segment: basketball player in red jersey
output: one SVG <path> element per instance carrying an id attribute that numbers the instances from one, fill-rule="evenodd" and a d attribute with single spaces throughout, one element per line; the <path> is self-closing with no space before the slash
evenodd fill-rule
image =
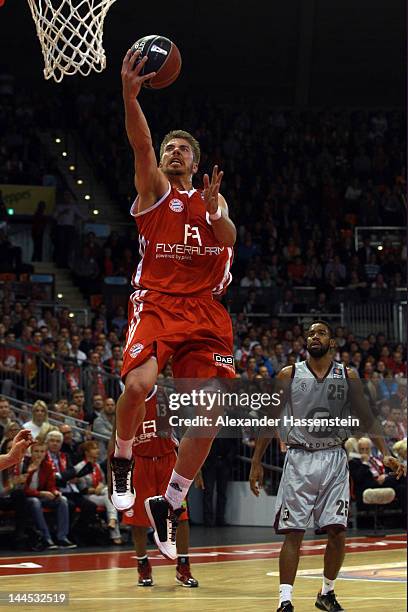
<path id="1" fill-rule="evenodd" d="M 223 174 L 215 165 L 211 177 L 204 175 L 204 190 L 193 189 L 192 180 L 198 169 L 200 150 L 198 142 L 187 132 L 176 131 L 166 135 L 161 145 L 159 166 L 156 159 L 149 128 L 137 98 L 143 83 L 154 75 L 139 75 L 147 58 L 140 59 L 129 50 L 122 64 L 122 78 L 127 134 L 135 156 L 135 184 L 138 194 L 131 210 L 138 227 L 141 259 L 133 278 L 134 292 L 129 301 L 129 322 L 122 373 L 125 389 L 117 403 L 115 451 L 111 461 L 111 499 L 117 510 L 127 510 L 134 505 L 135 493 L 132 483 L 132 445 L 134 436 L 144 417 L 146 396 L 155 383 L 158 374 L 172 355 L 174 377 L 208 379 L 216 377 L 235 377 L 232 355 L 233 338 L 230 318 L 216 297 L 222 295 L 231 280 L 230 268 L 236 236 L 235 226 L 229 218 L 227 205 L 219 190 Z M 205 460 L 216 432 L 210 432 L 208 436 L 199 438 L 185 437 L 181 441 L 176 464 L 164 497 L 146 499 L 146 510 L 155 529 L 155 539 L 162 553 L 169 558 L 176 558 L 175 533 L 182 503 L 196 474 Z"/>
<path id="2" fill-rule="evenodd" d="M 133 446 L 133 457 L 135 462 L 133 476 L 133 484 L 137 494 L 133 508 L 124 514 L 123 522 L 132 526 L 133 537 L 138 563 L 138 586 L 153 586 L 152 568 L 148 560 L 146 547 L 147 537 L 147 529 L 150 525 L 144 504 L 144 499 L 149 496 L 164 495 L 177 458 L 176 449 L 178 442 L 168 429 L 167 408 L 167 403 L 160 388 L 155 387 L 148 395 L 145 402 L 146 410 L 145 417 L 135 436 Z M 191 588 L 198 586 L 198 582 L 191 574 L 188 551 L 189 545 L 189 532 L 188 513 L 185 502 L 183 502 L 183 513 L 178 517 L 179 523 L 176 542 L 177 554 L 176 581 L 183 586 Z M 160 423 L 160 415 L 164 415 L 165 423 Z"/>

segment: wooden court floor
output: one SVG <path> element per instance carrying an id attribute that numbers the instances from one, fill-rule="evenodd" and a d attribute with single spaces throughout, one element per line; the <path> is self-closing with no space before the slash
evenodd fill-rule
<path id="1" fill-rule="evenodd" d="M 152 554 L 155 586 L 150 588 L 137 587 L 134 553 L 127 551 L 110 553 L 62 554 L 43 557 L 17 557 L 0 559 L 0 591 L 48 592 L 53 591 L 69 592 L 70 600 L 69 606 L 8 606 L 6 609 L 90 611 L 108 610 L 114 612 L 165 612 L 211 611 L 251 612 L 257 610 L 273 611 L 277 609 L 279 541 L 272 544 L 261 544 L 193 549 L 192 564 L 193 573 L 201 585 L 196 589 L 188 589 L 175 584 L 174 564 L 161 558 L 155 550 Z M 347 554 L 340 578 L 335 585 L 338 598 L 347 611 L 402 612 L 406 610 L 406 540 L 402 535 L 381 540 L 365 538 L 352 538 L 348 540 Z M 305 541 L 294 593 L 295 612 L 314 611 L 315 596 L 321 584 L 323 541 Z"/>

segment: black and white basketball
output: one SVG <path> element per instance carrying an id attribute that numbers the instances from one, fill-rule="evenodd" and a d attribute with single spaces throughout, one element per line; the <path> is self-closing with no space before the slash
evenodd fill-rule
<path id="1" fill-rule="evenodd" d="M 156 72 L 156 76 L 143 83 L 144 87 L 156 89 L 165 88 L 174 82 L 177 78 L 180 72 L 182 62 L 180 53 L 176 45 L 169 39 L 163 36 L 157 35 L 150 35 L 142 38 L 135 42 L 132 48 L 132 52 L 140 51 L 140 58 L 147 56 L 148 59 L 141 72 L 142 75 L 152 72 Z"/>

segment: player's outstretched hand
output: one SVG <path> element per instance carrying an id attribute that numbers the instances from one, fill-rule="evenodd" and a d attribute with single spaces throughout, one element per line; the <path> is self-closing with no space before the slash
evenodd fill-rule
<path id="1" fill-rule="evenodd" d="M 223 171 L 218 172 L 218 167 L 219 166 L 215 165 L 212 173 L 211 182 L 208 174 L 205 174 L 203 178 L 203 198 L 206 205 L 207 211 L 209 214 L 213 214 L 217 212 L 218 206 L 218 196 L 221 183 L 223 176 Z"/>
<path id="2" fill-rule="evenodd" d="M 152 72 L 146 75 L 139 75 L 143 67 L 147 61 L 148 57 L 146 56 L 139 61 L 140 51 L 132 52 L 132 49 L 129 49 L 126 54 L 123 61 L 121 73 L 123 90 L 123 96 L 125 100 L 137 97 L 144 82 L 154 77 L 156 73 Z"/>
<path id="3" fill-rule="evenodd" d="M 407 468 L 395 458 L 391 456 L 384 456 L 383 461 L 384 465 L 392 470 L 393 475 L 395 475 L 397 479 L 401 478 L 402 476 L 406 476 L 407 470 Z"/>
<path id="4" fill-rule="evenodd" d="M 10 450 L 7 454 L 2 456 L 0 462 L 0 469 L 5 469 L 11 467 L 16 464 L 19 463 L 24 456 L 26 451 L 33 443 L 33 439 L 30 430 L 22 430 L 17 433 L 12 442 L 12 445 Z"/>
<path id="5" fill-rule="evenodd" d="M 253 494 L 258 497 L 260 493 L 260 491 L 263 487 L 264 475 L 263 465 L 259 462 L 251 462 L 251 468 L 249 478 L 250 488 Z"/>

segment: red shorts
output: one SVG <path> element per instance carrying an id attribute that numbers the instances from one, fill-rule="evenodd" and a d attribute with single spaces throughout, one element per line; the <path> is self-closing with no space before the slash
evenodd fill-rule
<path id="1" fill-rule="evenodd" d="M 134 456 L 135 462 L 133 476 L 133 483 L 136 493 L 136 500 L 133 509 L 124 513 L 123 518 L 124 523 L 132 525 L 149 527 L 150 523 L 144 507 L 144 500 L 148 497 L 165 494 L 177 457 L 176 452 L 174 451 L 160 457 L 156 457 Z M 187 503 L 184 500 L 183 505 L 185 509 L 178 519 L 182 521 L 188 519 Z"/>
<path id="2" fill-rule="evenodd" d="M 157 357 L 159 373 L 163 368 L 173 355 L 172 367 L 174 378 L 235 378 L 235 372 L 233 358 L 233 336 L 231 319 L 221 303 L 211 297 L 186 298 L 145 290 L 138 290 L 132 294 L 129 303 L 129 324 L 121 374 L 123 381 L 131 370 L 143 364 L 151 356 Z"/>

